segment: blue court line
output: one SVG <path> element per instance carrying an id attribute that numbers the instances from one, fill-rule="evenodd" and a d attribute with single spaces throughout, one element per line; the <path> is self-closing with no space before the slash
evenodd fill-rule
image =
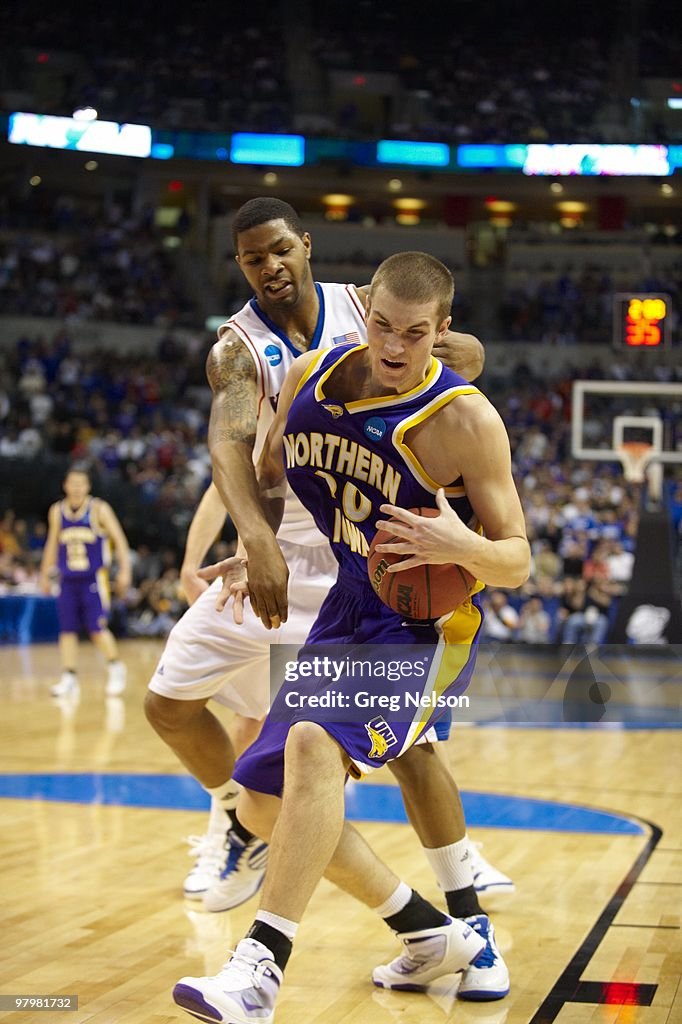
<path id="1" fill-rule="evenodd" d="M 209 809 L 209 798 L 193 777 L 166 775 L 45 773 L 41 774 L 0 774 L 0 798 L 125 806 L 129 807 L 199 811 Z M 620 815 L 564 803 L 500 794 L 477 792 L 463 792 L 462 797 L 467 823 L 470 827 L 483 827 L 607 834 L 640 835 L 645 831 L 638 823 Z M 350 782 L 346 788 L 346 806 L 349 819 L 398 823 L 406 823 L 407 819 L 399 789 L 391 785 L 374 785 Z"/>

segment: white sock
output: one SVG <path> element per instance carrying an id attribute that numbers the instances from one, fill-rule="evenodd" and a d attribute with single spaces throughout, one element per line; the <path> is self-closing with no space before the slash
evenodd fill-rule
<path id="1" fill-rule="evenodd" d="M 260 910 L 256 912 L 255 920 L 266 924 L 274 928 L 286 936 L 289 940 L 293 942 L 298 928 L 298 923 L 292 921 L 267 911 Z"/>
<path id="2" fill-rule="evenodd" d="M 242 787 L 238 783 L 231 779 L 217 787 L 203 787 L 213 800 L 220 802 L 225 810 L 230 810 L 236 807 L 238 797 Z"/>
<path id="3" fill-rule="evenodd" d="M 232 821 L 228 818 L 226 823 L 227 812 L 235 809 L 241 788 L 238 784 L 231 779 L 217 787 L 203 787 L 211 797 L 211 805 L 208 832 L 225 832 L 226 827 L 231 827 Z"/>
<path id="4" fill-rule="evenodd" d="M 388 899 L 378 906 L 371 908 L 377 915 L 383 918 L 392 916 L 402 910 L 410 900 L 413 892 L 412 888 L 404 882 L 401 881 Z"/>
<path id="5" fill-rule="evenodd" d="M 473 875 L 469 850 L 469 837 L 465 834 L 464 838 L 452 844 L 434 849 L 423 849 L 441 889 L 445 892 L 455 891 L 467 888 L 473 885 Z"/>

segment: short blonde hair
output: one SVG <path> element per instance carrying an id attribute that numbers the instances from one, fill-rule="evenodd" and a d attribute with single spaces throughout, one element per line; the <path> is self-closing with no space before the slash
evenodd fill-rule
<path id="1" fill-rule="evenodd" d="M 409 302 L 438 303 L 438 315 L 440 322 L 450 315 L 454 293 L 454 281 L 451 273 L 443 263 L 431 255 L 421 252 L 402 252 L 390 256 L 380 264 L 372 279 L 370 287 L 370 302 L 375 289 L 380 285 L 386 288 L 396 297 Z"/>

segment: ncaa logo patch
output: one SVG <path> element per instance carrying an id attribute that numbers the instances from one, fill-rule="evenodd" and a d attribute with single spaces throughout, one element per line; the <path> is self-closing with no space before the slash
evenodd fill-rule
<path id="1" fill-rule="evenodd" d="M 372 417 L 364 422 L 363 430 L 364 434 L 370 441 L 379 442 L 385 434 L 387 429 L 385 421 L 379 417 Z"/>
<path id="2" fill-rule="evenodd" d="M 274 344 L 270 344 L 263 350 L 269 364 L 274 367 L 279 365 L 282 361 L 282 353 L 280 348 Z"/>

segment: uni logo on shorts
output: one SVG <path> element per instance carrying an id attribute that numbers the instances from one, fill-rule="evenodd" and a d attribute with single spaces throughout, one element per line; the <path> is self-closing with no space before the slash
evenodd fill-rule
<path id="1" fill-rule="evenodd" d="M 381 758 L 390 747 L 397 744 L 397 739 L 394 733 L 386 721 L 380 715 L 364 725 L 372 744 L 371 748 L 368 754 L 369 758 Z"/>

